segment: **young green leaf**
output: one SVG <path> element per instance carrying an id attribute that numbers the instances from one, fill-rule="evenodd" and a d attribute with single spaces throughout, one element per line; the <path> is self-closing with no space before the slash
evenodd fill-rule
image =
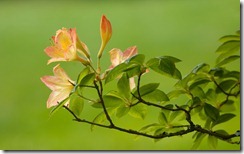
<path id="1" fill-rule="evenodd" d="M 78 116 L 79 116 L 83 109 L 84 103 L 84 101 L 81 97 L 74 93 L 74 95 L 73 93 L 70 97 L 70 101 L 69 105 L 70 103 L 69 107 L 74 114 Z"/>
<path id="2" fill-rule="evenodd" d="M 181 60 L 177 58 L 170 56 L 163 56 L 159 58 L 164 58 L 168 59 L 174 63 L 182 62 L 181 61 Z"/>
<path id="3" fill-rule="evenodd" d="M 222 37 L 218 40 L 222 42 L 235 41 L 240 41 L 240 36 L 236 35 L 227 35 Z"/>
<path id="4" fill-rule="evenodd" d="M 128 78 L 139 75 L 141 72 L 141 66 L 137 64 L 130 64 L 132 65 L 128 65 L 128 67 L 122 72 L 125 72 L 127 74 Z"/>
<path id="5" fill-rule="evenodd" d="M 75 82 L 79 85 L 81 81 L 90 71 L 91 70 L 87 67 L 83 69 L 80 73 L 77 79 L 77 82 Z"/>
<path id="6" fill-rule="evenodd" d="M 205 63 L 202 63 L 193 68 L 192 73 L 196 73 L 195 74 L 199 72 L 208 72 L 210 68 L 210 65 Z"/>
<path id="7" fill-rule="evenodd" d="M 167 114 L 166 116 L 162 110 L 159 114 L 158 119 L 158 120 L 160 124 L 164 125 L 168 124 Z"/>
<path id="8" fill-rule="evenodd" d="M 197 149 L 206 135 L 206 134 L 201 133 L 197 132 L 195 136 L 197 137 L 195 138 L 194 143 L 192 147 L 193 150 Z"/>
<path id="9" fill-rule="evenodd" d="M 170 92 L 167 94 L 167 95 L 170 100 L 179 96 L 183 94 L 188 93 L 184 90 L 174 90 Z"/>
<path id="10" fill-rule="evenodd" d="M 85 75 L 83 79 L 82 77 L 82 79 L 79 83 L 79 84 L 82 88 L 82 85 L 85 86 L 93 85 L 93 83 L 95 79 L 95 73 L 92 73 Z"/>
<path id="11" fill-rule="evenodd" d="M 171 75 L 172 76 L 173 76 L 176 68 L 174 63 L 170 60 L 168 58 L 162 57 L 164 58 L 160 58 L 159 65 L 159 69 L 167 74 Z"/>
<path id="12" fill-rule="evenodd" d="M 204 109 L 205 113 L 213 122 L 217 121 L 217 120 L 219 117 L 219 110 L 211 105 L 207 103 L 204 104 Z"/>
<path id="13" fill-rule="evenodd" d="M 236 84 L 237 84 L 237 81 L 235 80 L 230 79 L 228 80 L 222 81 L 219 85 L 219 87 L 216 87 L 216 93 L 218 93 L 222 92 L 223 89 L 225 92 L 226 92 Z"/>
<path id="14" fill-rule="evenodd" d="M 147 106 L 143 104 L 138 104 L 136 105 L 131 107 L 129 113 L 132 117 L 137 118 L 144 119 L 147 113 Z"/>
<path id="15" fill-rule="evenodd" d="M 127 68 L 128 65 L 124 63 L 122 63 L 118 65 L 111 70 L 107 75 L 105 79 L 105 83 L 107 83 L 115 79 L 120 75 L 121 75 L 123 71 Z"/>
<path id="16" fill-rule="evenodd" d="M 208 143 L 211 148 L 216 149 L 218 143 L 218 139 L 215 137 L 211 135 L 208 135 Z"/>

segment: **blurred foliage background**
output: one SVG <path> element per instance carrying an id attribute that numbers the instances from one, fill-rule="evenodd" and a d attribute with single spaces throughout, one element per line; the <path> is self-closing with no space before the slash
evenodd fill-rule
<path id="1" fill-rule="evenodd" d="M 72 121 L 72 117 L 66 110 L 61 110 L 49 119 L 50 109 L 46 109 L 46 101 L 50 93 L 49 89 L 40 81 L 40 77 L 46 75 L 52 75 L 52 68 L 55 64 L 46 65 L 48 59 L 43 50 L 50 45 L 50 38 L 61 27 L 76 28 L 80 39 L 88 45 L 94 60 L 100 45 L 99 23 L 101 15 L 105 14 L 112 23 L 113 34 L 104 54 L 102 64 L 103 70 L 110 66 L 108 51 L 115 47 L 124 50 L 129 46 L 137 45 L 139 52 L 146 55 L 147 59 L 157 56 L 166 55 L 174 56 L 182 60 L 178 67 L 184 77 L 193 67 L 202 62 L 208 63 L 213 67 L 217 56 L 215 51 L 220 44 L 217 40 L 224 35 L 233 34 L 240 28 L 240 2 L 236 0 L 149 0 L 111 0 L 101 1 L 97 0 L 43 1 L 10 1 L 0 1 L 0 37 L 1 43 L 0 47 L 1 57 L 0 65 L 1 75 L 0 97 L 1 101 L 0 116 L 1 125 L 0 130 L 0 149 L 11 150 L 189 150 L 193 142 L 190 134 L 180 137 L 167 138 L 155 143 L 152 139 L 142 137 L 136 140 L 134 136 L 120 132 L 96 127 L 94 131 L 90 132 L 90 126 Z M 114 120 L 121 126 L 137 129 L 150 122 L 157 121 L 156 110 L 149 109 L 149 116 L 144 120 L 133 119 L 129 116 Z M 160 88 L 166 92 L 171 90 L 175 80 L 163 77 L 149 72 L 142 80 L 145 84 L 149 81 L 157 81 L 161 83 Z M 237 104 L 236 117 L 227 123 L 220 125 L 230 133 L 240 128 L 240 108 Z M 77 62 L 61 63 L 70 76 L 75 80 L 78 74 L 83 68 L 81 64 Z M 99 111 L 90 107 L 86 103 L 82 117 L 92 120 Z M 240 146 L 219 141 L 218 150 L 239 150 Z M 201 151 L 209 149 L 205 140 L 200 147 Z M 239 62 L 235 62 L 230 66 L 240 71 Z M 114 87 L 113 82 L 105 88 Z"/>

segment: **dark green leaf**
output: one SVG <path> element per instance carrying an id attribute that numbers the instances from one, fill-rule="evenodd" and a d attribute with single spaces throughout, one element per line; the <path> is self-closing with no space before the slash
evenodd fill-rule
<path id="1" fill-rule="evenodd" d="M 105 82 L 106 83 L 107 83 L 115 79 L 120 75 L 121 75 L 123 71 L 127 68 L 127 64 L 123 63 L 122 63 L 118 65 L 109 72 L 106 77 Z"/>
<path id="2" fill-rule="evenodd" d="M 225 78 L 233 78 L 237 80 L 240 80 L 240 72 L 238 71 L 231 71 L 227 73 L 222 77 Z"/>
<path id="3" fill-rule="evenodd" d="M 133 117 L 137 118 L 144 119 L 147 113 L 147 106 L 143 104 L 138 104 L 130 108 L 129 114 Z"/>
<path id="4" fill-rule="evenodd" d="M 223 114 L 219 116 L 217 120 L 213 123 L 213 125 L 217 125 L 218 124 L 223 123 L 230 120 L 231 119 L 235 117 L 235 114 L 227 113 L 225 114 Z"/>
<path id="5" fill-rule="evenodd" d="M 89 75 L 88 73 L 85 77 L 84 75 L 84 78 L 80 81 L 79 86 L 80 84 L 82 88 L 82 85 L 87 85 L 85 86 L 92 85 L 93 85 L 93 83 L 95 79 L 95 73 L 91 73 Z"/>
<path id="6" fill-rule="evenodd" d="M 75 115 L 79 116 L 83 109 L 84 103 L 84 101 L 81 97 L 74 93 L 74 94 L 71 95 L 70 98 L 69 108 L 73 111 L 74 114 L 75 112 Z"/>
<path id="7" fill-rule="evenodd" d="M 158 58 L 153 58 L 149 60 L 148 60 L 146 64 L 148 67 L 154 66 L 158 67 L 160 59 Z"/>
<path id="8" fill-rule="evenodd" d="M 205 97 L 206 97 L 204 92 L 202 88 L 198 86 L 195 87 L 191 89 L 190 90 L 192 95 L 195 96 L 199 97 L 201 99 L 205 99 Z"/>
<path id="9" fill-rule="evenodd" d="M 212 68 L 209 73 L 209 74 L 213 75 L 217 77 L 222 77 L 225 73 L 226 75 L 226 70 L 224 68 L 216 67 L 217 68 Z"/>
<path id="10" fill-rule="evenodd" d="M 168 59 L 174 63 L 182 62 L 181 61 L 181 60 L 177 58 L 170 56 L 163 56 L 159 58 L 164 58 Z"/>
<path id="11" fill-rule="evenodd" d="M 153 92 L 154 91 L 158 88 L 159 84 L 160 83 L 151 83 L 144 85 L 140 87 L 140 95 L 143 96 Z M 138 91 L 136 90 L 133 94 L 138 97 Z"/>
<path id="12" fill-rule="evenodd" d="M 59 104 L 52 109 L 50 113 L 50 117 L 51 116 L 55 113 L 62 107 L 63 107 L 63 106 L 69 99 L 69 97 L 67 97 L 67 98 L 60 102 L 59 103 Z"/>
<path id="13" fill-rule="evenodd" d="M 135 64 L 143 65 L 145 59 L 145 55 L 141 54 L 136 54 L 138 55 L 133 56 L 125 61 L 127 63 L 132 64 L 136 63 Z"/>
<path id="14" fill-rule="evenodd" d="M 173 78 L 181 80 L 179 79 L 182 79 L 182 76 L 180 71 L 179 71 L 176 67 L 173 75 Z"/>
<path id="15" fill-rule="evenodd" d="M 212 81 L 209 79 L 200 79 L 194 82 L 190 85 L 189 89 L 192 89 L 196 87 L 196 86 L 205 85 L 210 82 Z"/>
<path id="16" fill-rule="evenodd" d="M 190 73 L 183 78 L 183 79 L 178 81 L 175 85 L 175 87 L 183 89 L 181 88 L 185 89 L 188 89 L 188 84 L 191 79 L 195 76 L 197 76 L 193 73 Z"/>
<path id="17" fill-rule="evenodd" d="M 238 83 L 236 82 L 238 81 L 234 80 L 229 79 L 231 80 L 226 80 L 221 82 L 219 85 L 221 88 L 221 89 L 217 87 L 216 88 L 216 93 L 218 93 L 222 92 L 223 89 L 225 92 L 226 92 L 236 84 Z"/>
<path id="18" fill-rule="evenodd" d="M 220 46 L 219 47 L 216 51 L 218 53 L 226 53 L 224 52 L 234 53 L 240 51 L 240 41 L 229 41 L 224 43 Z"/>
<path id="19" fill-rule="evenodd" d="M 211 120 L 215 122 L 215 120 L 216 122 L 219 117 L 219 110 L 211 105 L 207 103 L 204 104 L 204 109 L 205 113 Z"/>
<path id="20" fill-rule="evenodd" d="M 203 63 L 202 63 L 198 65 L 194 68 L 193 67 L 192 73 L 204 72 L 208 72 L 210 68 L 209 64 Z"/>
<path id="21" fill-rule="evenodd" d="M 172 76 L 173 76 L 176 68 L 174 63 L 170 60 L 166 58 L 161 58 L 159 62 L 159 69 L 167 74 L 168 74 Z"/>
<path id="22" fill-rule="evenodd" d="M 220 111 L 225 112 L 231 112 L 236 110 L 236 108 L 235 104 L 233 100 L 228 100 L 226 103 L 224 100 L 225 104 L 220 108 Z"/>
<path id="23" fill-rule="evenodd" d="M 124 104 L 122 105 L 121 106 L 117 108 L 116 116 L 119 118 L 120 118 L 128 113 L 130 109 L 128 106 L 127 108 Z"/>
<path id="24" fill-rule="evenodd" d="M 143 99 L 149 102 L 159 103 L 163 101 L 169 101 L 169 99 L 167 95 L 162 91 L 158 89 L 156 89 L 156 90 L 148 94 L 143 96 Z"/>
<path id="25" fill-rule="evenodd" d="M 226 58 L 219 62 L 216 66 L 221 66 L 227 64 L 240 58 L 240 56 L 236 55 L 232 56 Z"/>
<path id="26" fill-rule="evenodd" d="M 224 130 L 216 130 L 215 132 L 222 135 L 230 135 Z"/>
<path id="27" fill-rule="evenodd" d="M 127 76 L 127 74 L 123 74 L 123 75 L 119 80 L 117 84 L 117 87 L 119 91 L 120 95 L 128 99 L 130 98 L 130 87 L 129 80 Z"/>
<path id="28" fill-rule="evenodd" d="M 218 139 L 215 137 L 211 135 L 208 135 L 208 143 L 211 148 L 216 149 L 218 143 Z"/>

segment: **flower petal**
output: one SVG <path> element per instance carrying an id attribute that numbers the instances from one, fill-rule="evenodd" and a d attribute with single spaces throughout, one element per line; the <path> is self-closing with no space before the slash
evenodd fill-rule
<path id="1" fill-rule="evenodd" d="M 56 35 L 55 43 L 56 43 L 58 47 L 64 50 L 67 50 L 72 44 L 72 40 L 70 34 L 67 30 L 66 28 L 62 28 L 62 30 L 59 30 Z"/>
<path id="2" fill-rule="evenodd" d="M 111 68 L 113 68 L 121 63 L 122 61 L 123 54 L 121 50 L 116 48 L 114 48 L 109 52 L 110 54 L 110 60 L 112 64 L 110 67 Z"/>
<path id="3" fill-rule="evenodd" d="M 70 82 L 74 83 L 74 81 L 72 81 L 66 73 L 63 68 L 61 68 L 59 64 L 57 65 L 53 68 L 53 72 L 56 77 L 58 77 L 63 80 L 64 84 L 66 81 L 66 83 L 70 83 L 71 86 L 71 83 Z"/>
<path id="4" fill-rule="evenodd" d="M 124 61 L 133 56 L 137 54 L 138 53 L 137 48 L 136 46 L 134 46 L 127 48 L 123 53 L 123 61 Z"/>
<path id="5" fill-rule="evenodd" d="M 69 96 L 69 93 L 66 92 L 54 91 L 49 95 L 49 97 L 47 101 L 47 108 L 51 108 L 50 107 L 58 105 L 59 104 L 57 103 L 62 101 Z"/>

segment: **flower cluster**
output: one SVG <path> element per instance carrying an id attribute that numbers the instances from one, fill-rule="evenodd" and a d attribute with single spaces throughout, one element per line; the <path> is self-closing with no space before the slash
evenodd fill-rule
<path id="1" fill-rule="evenodd" d="M 56 32 L 56 36 L 52 36 L 52 45 L 47 47 L 44 51 L 51 59 L 48 60 L 47 65 L 53 62 L 70 61 L 77 61 L 81 62 L 85 67 L 90 66 L 99 77 L 100 73 L 97 73 L 92 65 L 92 61 L 91 59 L 89 50 L 86 44 L 80 40 L 77 33 L 75 28 L 66 29 L 68 28 L 62 28 Z M 47 108 L 58 105 L 62 101 L 69 96 L 76 84 L 73 80 L 71 80 L 64 70 L 58 63 L 53 69 L 54 76 L 45 76 L 41 77 L 41 81 L 49 88 L 53 91 L 52 92 L 49 97 L 47 101 Z M 111 66 L 105 71 L 109 71 L 129 58 L 137 54 L 137 48 L 134 46 L 129 48 L 123 52 L 119 49 L 115 48 L 110 51 Z M 103 15 L 101 18 L 100 26 L 101 44 L 100 48 L 97 55 L 99 61 L 102 56 L 104 50 L 112 35 L 112 29 L 110 21 Z M 130 80 L 130 86 L 132 90 L 135 86 L 134 80 L 132 77 Z M 69 102 L 68 100 L 64 105 L 68 106 Z"/>

